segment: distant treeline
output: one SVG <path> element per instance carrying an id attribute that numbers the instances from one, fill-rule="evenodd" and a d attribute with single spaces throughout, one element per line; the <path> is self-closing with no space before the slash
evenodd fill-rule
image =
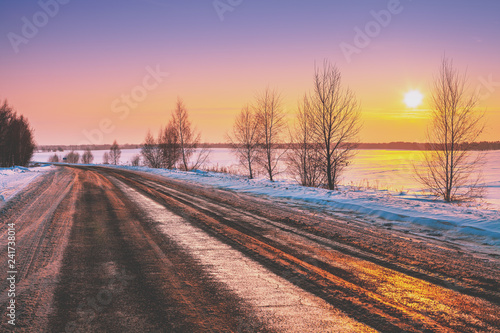
<path id="1" fill-rule="evenodd" d="M 100 145 L 40 145 L 36 147 L 39 152 L 60 152 L 64 151 L 87 150 L 87 149 L 94 150 L 109 150 L 112 145 L 110 144 L 104 144 Z M 201 148 L 231 148 L 231 144 L 225 143 L 200 143 L 199 146 Z M 143 144 L 123 144 L 119 146 L 122 149 L 139 149 L 143 147 Z"/>
<path id="2" fill-rule="evenodd" d="M 38 152 L 60 152 L 65 151 L 86 150 L 88 149 L 93 150 L 109 150 L 113 144 L 103 144 L 101 145 L 41 145 L 37 146 Z M 119 146 L 122 149 L 140 149 L 142 146 L 142 144 L 123 144 Z"/>
<path id="3" fill-rule="evenodd" d="M 391 142 L 389 143 L 359 143 L 356 148 L 359 149 L 382 149 L 405 150 L 430 150 L 432 145 L 428 143 L 408 142 Z M 500 150 L 500 141 L 491 142 L 485 141 L 480 142 L 475 142 L 469 145 L 469 149 L 472 150 L 484 151 L 487 150 Z"/>
<path id="4" fill-rule="evenodd" d="M 367 149 L 382 150 L 386 149 L 393 150 L 430 150 L 430 144 L 414 142 L 391 142 L 389 143 L 360 143 L 355 147 L 358 149 Z M 104 144 L 100 145 L 41 145 L 37 147 L 39 152 L 50 152 L 80 150 L 84 150 L 88 149 L 93 150 L 108 150 L 111 148 L 111 144 Z M 491 142 L 485 141 L 483 141 L 471 144 L 472 150 L 477 150 L 481 151 L 490 150 L 500 150 L 500 141 Z M 230 148 L 233 146 L 227 143 L 200 143 L 199 148 Z M 124 144 L 119 146 L 122 149 L 140 149 L 143 144 Z M 288 148 L 293 144 L 288 144 L 286 145 L 281 145 L 281 148 Z"/>

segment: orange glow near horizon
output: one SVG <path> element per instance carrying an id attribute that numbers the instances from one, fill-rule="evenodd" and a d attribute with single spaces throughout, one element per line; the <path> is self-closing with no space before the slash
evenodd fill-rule
<path id="1" fill-rule="evenodd" d="M 224 142 L 226 133 L 231 130 L 234 118 L 244 104 L 252 103 L 258 93 L 265 88 L 257 78 L 243 82 L 234 82 L 235 77 L 223 78 L 218 80 L 171 76 L 155 90 L 148 92 L 146 98 L 124 114 L 113 112 L 112 103 L 123 95 L 129 95 L 134 87 L 133 82 L 142 82 L 140 69 L 125 83 L 124 79 L 103 78 L 94 83 L 93 78 L 82 72 L 81 76 L 84 80 L 77 82 L 69 81 L 64 77 L 52 81 L 50 85 L 44 85 L 34 80 L 27 86 L 25 82 L 11 83 L 9 96 L 3 96 L 18 112 L 27 116 L 34 128 L 40 144 L 77 144 L 87 140 L 86 134 L 100 129 L 100 123 L 104 120 L 111 122 L 112 131 L 103 134 L 102 143 L 111 143 L 116 137 L 123 143 L 141 143 L 149 128 L 154 132 L 167 123 L 178 95 L 183 98 L 189 110 L 193 124 L 202 132 L 202 140 L 209 142 Z M 429 107 L 428 98 L 424 98 L 422 104 L 414 108 L 409 107 L 403 102 L 405 93 L 411 90 L 412 85 L 407 84 L 408 88 L 401 88 L 402 78 L 390 78 L 383 84 L 378 84 L 377 79 L 365 76 L 360 82 L 344 74 L 344 81 L 355 92 L 360 103 L 363 126 L 360 136 L 361 142 L 420 141 L 424 141 Z M 282 93 L 283 105 L 292 123 L 296 110 L 297 102 L 302 94 L 310 90 L 312 81 L 312 68 L 305 74 L 295 82 L 276 79 L 275 87 Z M 481 101 L 479 108 L 486 111 L 487 129 L 481 140 L 494 141 L 499 140 L 500 124 L 500 101 L 497 95 L 491 95 Z M 429 91 L 419 88 L 420 92 L 425 96 L 429 96 Z M 30 99 L 24 98 L 26 90 L 30 91 Z"/>
<path id="2" fill-rule="evenodd" d="M 75 2 L 68 5 L 26 45 L 21 45 L 19 53 L 14 53 L 8 39 L 0 40 L 1 71 L 0 100 L 7 99 L 16 110 L 27 117 L 35 130 L 37 144 L 76 144 L 86 142 L 92 134 L 98 143 L 141 143 L 149 129 L 154 132 L 167 123 L 178 96 L 182 98 L 188 108 L 192 122 L 202 133 L 202 140 L 208 142 L 224 142 L 226 133 L 231 130 L 234 118 L 243 106 L 253 102 L 256 95 L 268 86 L 281 92 L 284 108 L 291 124 L 297 109 L 297 102 L 306 93 L 311 91 L 315 64 L 320 65 L 325 58 L 336 65 L 342 73 L 343 84 L 355 93 L 359 101 L 363 126 L 358 139 L 363 142 L 424 141 L 429 107 L 430 87 L 444 53 L 453 60 L 455 68 L 468 75 L 471 90 L 480 92 L 481 100 L 478 108 L 485 111 L 487 128 L 481 140 L 500 141 L 500 75 L 497 58 L 500 47 L 495 41 L 498 35 L 490 28 L 499 22 L 492 10 L 476 13 L 476 30 L 452 21 L 461 39 L 450 43 L 449 36 L 437 28 L 445 26 L 440 20 L 429 21 L 429 28 L 417 24 L 429 11 L 429 6 L 447 15 L 446 7 L 419 3 L 404 4 L 405 10 L 353 57 L 351 62 L 347 61 L 338 44 L 344 42 L 353 43 L 354 27 L 363 25 L 371 10 L 382 9 L 367 1 L 357 7 L 323 1 L 317 4 L 281 6 L 248 3 L 229 15 L 227 21 L 221 22 L 211 6 L 193 8 L 182 2 L 173 4 L 170 10 L 144 2 L 128 3 L 117 13 L 115 4 L 107 3 L 98 11 L 88 4 Z M 8 20 L 0 23 L 5 32 L 19 32 L 20 17 L 37 9 L 36 5 L 17 4 Z M 145 76 L 157 67 L 169 75 L 142 96 Z M 404 103 L 405 94 L 412 90 L 419 91 L 424 97 L 421 104 Z M 82 13 L 91 14 L 97 24 L 90 26 Z M 124 97 L 135 93 L 140 99 L 127 102 Z M 470 13 L 472 9 L 466 6 L 460 10 Z"/>

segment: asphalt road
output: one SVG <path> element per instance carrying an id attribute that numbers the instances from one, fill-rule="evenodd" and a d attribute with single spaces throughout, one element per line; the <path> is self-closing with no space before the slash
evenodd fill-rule
<path id="1" fill-rule="evenodd" d="M 6 205 L 0 213 L 0 255 L 5 266 L 0 271 L 1 331 L 52 332 L 437 332 L 500 332 L 500 259 L 494 256 L 484 257 L 458 246 L 402 232 L 374 227 L 347 217 L 337 217 L 285 203 L 192 185 L 151 175 L 103 167 L 63 166 L 39 178 Z M 7 264 L 9 226 L 15 225 L 15 307 L 15 326 L 8 323 L 10 283 Z"/>

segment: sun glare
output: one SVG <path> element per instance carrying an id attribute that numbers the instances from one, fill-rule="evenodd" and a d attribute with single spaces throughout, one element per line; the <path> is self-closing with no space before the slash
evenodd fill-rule
<path id="1" fill-rule="evenodd" d="M 419 106 L 422 102 L 423 98 L 423 95 L 417 90 L 411 90 L 405 94 L 404 101 L 404 102 L 407 106 L 411 108 L 415 108 Z"/>

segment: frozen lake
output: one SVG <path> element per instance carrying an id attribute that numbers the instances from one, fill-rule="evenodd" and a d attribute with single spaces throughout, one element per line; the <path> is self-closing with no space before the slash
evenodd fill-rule
<path id="1" fill-rule="evenodd" d="M 422 160 L 423 152 L 419 151 L 387 150 L 358 150 L 349 168 L 345 171 L 341 183 L 345 185 L 364 186 L 395 191 L 405 190 L 409 192 L 419 191 L 421 187 L 414 177 L 413 165 Z M 500 207 L 500 151 L 487 151 L 485 154 L 486 162 L 482 170 L 484 183 L 487 190 L 486 201 Z M 239 170 L 237 161 L 230 149 L 211 149 L 210 159 L 206 167 L 220 166 L 228 168 L 236 172 Z M 122 150 L 121 164 L 128 164 L 135 155 L 140 154 L 140 149 Z M 45 162 L 55 153 L 44 152 L 35 154 L 32 160 Z M 93 151 L 94 163 L 101 164 L 105 150 Z M 284 171 L 279 178 L 289 178 Z M 68 152 L 57 152 L 60 158 Z M 77 151 L 82 155 L 83 151 Z"/>

